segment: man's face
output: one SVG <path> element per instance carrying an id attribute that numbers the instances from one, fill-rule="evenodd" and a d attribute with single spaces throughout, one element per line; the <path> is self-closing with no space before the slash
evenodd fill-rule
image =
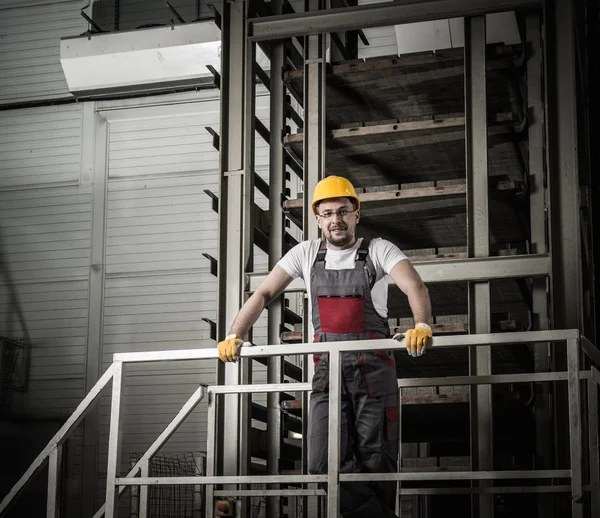
<path id="1" fill-rule="evenodd" d="M 356 226 L 359 220 L 359 215 L 351 201 L 346 198 L 333 198 L 324 201 L 319 204 L 316 217 L 319 228 L 322 230 L 324 238 L 331 244 L 337 247 L 342 248 L 354 244 Z"/>

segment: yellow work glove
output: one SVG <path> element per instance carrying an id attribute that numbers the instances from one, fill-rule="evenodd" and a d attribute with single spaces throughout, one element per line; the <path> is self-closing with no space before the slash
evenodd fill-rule
<path id="1" fill-rule="evenodd" d="M 405 337 L 406 343 L 406 347 L 408 354 L 414 357 L 419 356 L 423 354 L 428 343 L 432 337 L 432 330 L 430 326 L 424 323 L 417 323 L 413 329 L 407 330 Z"/>
<path id="2" fill-rule="evenodd" d="M 238 353 L 238 349 L 243 343 L 243 341 L 239 335 L 235 334 L 230 334 L 222 341 L 218 343 L 218 353 L 221 360 L 226 361 L 234 361 Z"/>

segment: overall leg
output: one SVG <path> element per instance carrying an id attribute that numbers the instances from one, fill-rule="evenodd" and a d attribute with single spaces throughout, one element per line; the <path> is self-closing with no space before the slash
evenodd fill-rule
<path id="1" fill-rule="evenodd" d="M 329 391 L 313 391 L 310 396 L 310 403 L 308 423 L 308 469 L 310 474 L 328 474 L 328 427 L 329 405 Z M 348 414 L 351 409 L 348 401 L 342 400 L 340 422 L 340 452 L 341 470 L 351 471 L 352 459 L 352 442 L 348 427 Z"/>
<path id="2" fill-rule="evenodd" d="M 391 356 L 384 357 L 381 353 L 361 353 L 359 365 L 354 366 L 352 384 L 349 380 L 352 372 L 346 372 L 348 389 L 352 394 L 354 417 L 354 451 L 356 471 L 376 473 L 397 472 L 398 432 L 398 403 L 396 369 Z M 364 494 L 369 493 L 373 496 L 360 506 L 343 513 L 345 518 L 365 518 L 373 516 L 390 518 L 397 517 L 394 513 L 397 483 L 393 481 L 385 482 L 360 483 L 364 487 L 359 490 L 356 483 L 349 489 Z"/>
<path id="3" fill-rule="evenodd" d="M 397 473 L 398 435 L 398 397 L 388 396 L 374 398 L 364 394 L 360 394 L 355 397 L 356 425 L 356 434 L 355 453 L 357 460 L 362 466 L 364 472 L 379 473 Z M 390 511 L 395 508 L 396 489 L 397 485 L 395 481 L 386 482 L 381 481 L 372 483 L 371 487 Z"/>

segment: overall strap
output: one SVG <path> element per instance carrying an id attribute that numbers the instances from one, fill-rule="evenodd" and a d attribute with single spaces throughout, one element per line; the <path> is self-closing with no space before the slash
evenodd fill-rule
<path id="1" fill-rule="evenodd" d="M 370 240 L 365 238 L 364 237 L 359 248 L 357 252 L 356 262 L 365 262 L 368 255 L 369 246 L 370 244 Z"/>
<path id="2" fill-rule="evenodd" d="M 321 239 L 320 247 L 319 248 L 316 256 L 315 263 L 319 262 L 323 262 L 325 261 L 325 257 L 327 253 L 327 248 L 326 241 L 325 239 Z"/>

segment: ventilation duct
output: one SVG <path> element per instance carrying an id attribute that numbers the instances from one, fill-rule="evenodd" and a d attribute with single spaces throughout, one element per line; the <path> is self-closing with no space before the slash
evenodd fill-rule
<path id="1" fill-rule="evenodd" d="M 110 33 L 89 34 L 84 36 L 63 38 L 60 43 L 60 60 L 70 92 L 77 97 L 87 97 L 178 88 L 189 86 L 204 86 L 213 84 L 213 77 L 207 66 L 220 70 L 221 32 L 213 20 L 178 25 L 173 25 Z"/>

